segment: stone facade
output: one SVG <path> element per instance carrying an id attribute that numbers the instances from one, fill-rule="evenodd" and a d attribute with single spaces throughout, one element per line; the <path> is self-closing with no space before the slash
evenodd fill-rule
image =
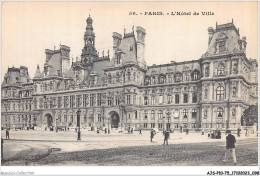
<path id="1" fill-rule="evenodd" d="M 2 95 L 1 99 L 2 105 L 1 113 L 2 127 L 20 128 L 38 126 L 58 126 L 75 127 L 77 122 L 77 113 L 80 109 L 80 119 L 81 127 L 107 127 L 111 128 L 132 127 L 136 129 L 165 128 L 189 128 L 193 129 L 206 128 L 218 128 L 223 129 L 240 127 L 242 112 L 252 104 L 256 104 L 258 100 L 257 89 L 258 81 L 257 74 L 258 64 L 256 59 L 246 59 L 246 37 L 241 38 L 238 31 L 233 22 L 208 28 L 209 38 L 208 49 L 199 60 L 180 62 L 172 62 L 167 64 L 147 66 L 144 55 L 146 30 L 139 26 L 134 29 L 129 33 L 124 32 L 124 35 L 113 32 L 113 51 L 110 56 L 109 50 L 105 55 L 104 51 L 99 54 L 95 48 L 95 35 L 92 24 L 92 18 L 88 16 L 86 31 L 84 35 L 84 45 L 80 58 L 72 59 L 72 65 L 70 65 L 70 47 L 63 45 L 57 50 L 45 49 L 46 59 L 42 72 L 38 65 L 34 78 L 30 80 L 27 67 L 9 68 L 2 84 Z"/>

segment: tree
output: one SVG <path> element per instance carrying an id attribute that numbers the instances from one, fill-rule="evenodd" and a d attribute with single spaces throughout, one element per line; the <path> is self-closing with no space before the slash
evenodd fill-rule
<path id="1" fill-rule="evenodd" d="M 242 116 L 241 119 L 241 125 L 244 126 L 252 126 L 256 123 L 258 123 L 258 105 L 250 105 L 249 108 L 244 111 Z"/>

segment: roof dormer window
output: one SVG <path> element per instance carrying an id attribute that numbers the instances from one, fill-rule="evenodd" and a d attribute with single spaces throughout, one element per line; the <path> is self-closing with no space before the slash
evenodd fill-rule
<path id="1" fill-rule="evenodd" d="M 121 62 L 121 59 L 120 55 L 117 55 L 116 59 L 116 63 L 118 66 Z"/>
<path id="2" fill-rule="evenodd" d="M 222 53 L 226 51 L 226 46 L 225 48 L 226 43 L 227 42 L 223 41 L 219 43 L 219 52 Z"/>

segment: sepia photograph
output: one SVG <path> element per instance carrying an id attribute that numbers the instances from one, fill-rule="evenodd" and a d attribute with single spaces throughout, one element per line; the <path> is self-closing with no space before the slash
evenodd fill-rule
<path id="1" fill-rule="evenodd" d="M 169 166 L 167 167 L 152 167 L 151 171 L 157 169 L 156 173 L 176 175 L 181 174 L 224 175 L 259 175 L 258 122 L 258 1 L 208 2 L 188 2 L 174 1 L 170 2 L 126 1 L 85 1 L 79 2 L 61 1 L 21 2 L 2 1 L 1 6 L 1 175 L 43 175 L 48 173 L 65 175 L 77 170 L 75 166 L 81 166 L 81 174 L 100 173 L 104 167 L 102 175 L 111 174 L 124 170 L 124 166 L 132 166 L 121 174 L 133 174 L 136 165 L 144 174 L 152 166 Z M 189 166 L 198 166 L 196 172 L 189 174 Z M 63 166 L 71 166 L 67 173 Z M 61 171 L 55 173 L 47 169 Z M 200 166 L 208 166 L 199 170 Z M 16 166 L 22 166 L 19 171 Z"/>

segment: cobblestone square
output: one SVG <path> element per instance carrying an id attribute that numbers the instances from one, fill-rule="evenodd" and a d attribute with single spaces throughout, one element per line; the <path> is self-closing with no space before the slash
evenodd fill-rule
<path id="1" fill-rule="evenodd" d="M 156 142 L 150 142 L 149 132 L 145 130 L 141 136 L 136 131 L 134 134 L 120 133 L 115 131 L 110 134 L 99 134 L 89 131 L 82 131 L 82 140 L 77 141 L 77 134 L 73 131 L 60 132 L 40 131 L 10 131 L 10 140 L 4 140 L 4 160 L 2 163 L 3 166 L 44 166 L 68 166 L 66 165 L 77 166 L 166 166 L 233 166 L 232 158 L 230 157 L 228 162 L 224 164 L 223 159 L 225 152 L 225 135 L 223 134 L 221 139 L 211 139 L 206 136 L 199 133 L 191 133 L 187 135 L 179 132 L 171 133 L 169 145 L 163 145 L 163 133 L 157 133 L 155 138 Z M 248 137 L 242 135 L 239 139 L 237 136 L 236 151 L 238 166 L 258 166 L 258 140 L 255 134 Z M 5 132 L 2 130 L 2 137 L 5 138 Z"/>

